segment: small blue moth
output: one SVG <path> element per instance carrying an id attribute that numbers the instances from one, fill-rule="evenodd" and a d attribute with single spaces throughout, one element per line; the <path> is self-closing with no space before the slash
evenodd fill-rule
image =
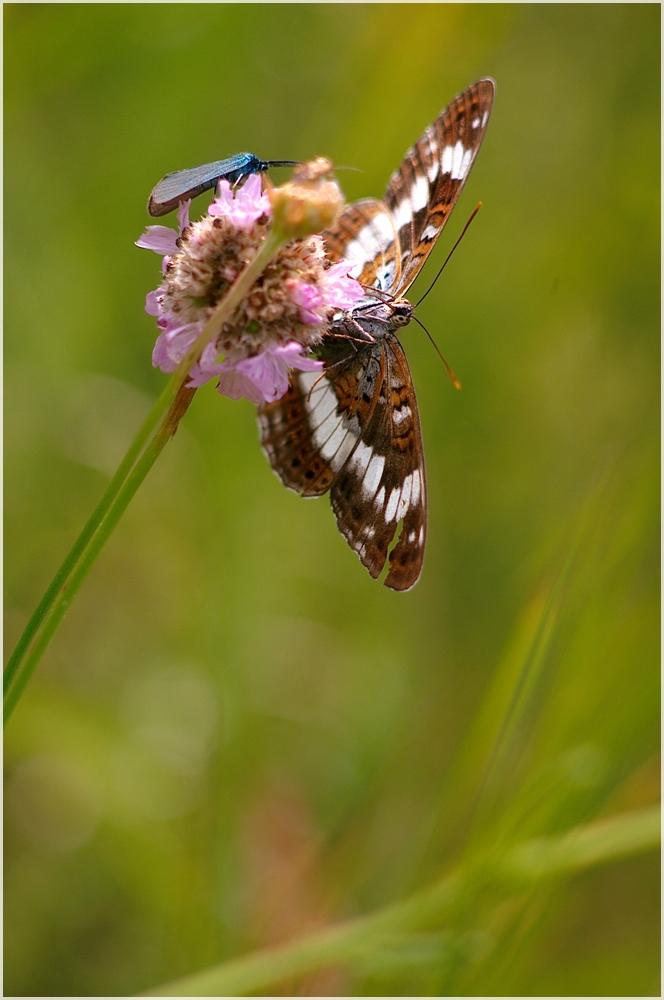
<path id="1" fill-rule="evenodd" d="M 151 193 L 148 205 L 148 212 L 153 218 L 165 215 L 174 209 L 183 201 L 190 199 L 215 186 L 220 179 L 225 179 L 232 184 L 236 184 L 252 174 L 265 172 L 272 167 L 299 165 L 299 161 L 278 160 L 264 161 L 250 152 L 242 152 L 223 160 L 167 174 L 160 180 Z"/>

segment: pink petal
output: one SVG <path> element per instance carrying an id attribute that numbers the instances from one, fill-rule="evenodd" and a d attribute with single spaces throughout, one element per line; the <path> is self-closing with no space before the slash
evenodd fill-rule
<path id="1" fill-rule="evenodd" d="M 139 238 L 134 245 L 151 250 L 163 255 L 170 255 L 178 252 L 178 248 L 176 244 L 179 234 L 168 227 L 158 225 L 153 226 L 148 226 L 144 235 Z"/>
<path id="2" fill-rule="evenodd" d="M 296 304 L 305 309 L 313 310 L 322 304 L 324 300 L 323 294 L 316 286 L 302 282 L 295 281 L 288 284 L 292 289 L 292 297 Z"/>
<path id="3" fill-rule="evenodd" d="M 232 369 L 221 374 L 218 386 L 218 391 L 232 399 L 236 400 L 245 397 L 255 404 L 260 403 L 264 401 L 264 396 L 248 378 L 240 372 Z"/>
<path id="4" fill-rule="evenodd" d="M 312 324 L 319 324 L 324 321 L 325 317 L 318 314 L 318 313 L 302 309 L 300 312 L 300 318 L 303 323 Z"/>
<path id="5" fill-rule="evenodd" d="M 163 333 L 157 338 L 152 355 L 152 365 L 159 368 L 166 373 L 171 373 L 177 368 L 177 364 L 172 361 L 168 354 L 165 336 Z"/>
<path id="6" fill-rule="evenodd" d="M 178 211 L 178 216 L 179 234 L 181 235 L 185 228 L 189 227 L 189 208 L 191 203 L 190 199 L 179 204 Z"/>
<path id="7" fill-rule="evenodd" d="M 203 351 L 198 363 L 193 366 L 189 374 L 190 379 L 187 385 L 192 388 L 199 387 L 218 375 L 223 371 L 223 363 L 216 363 L 216 359 L 218 352 L 215 342 L 212 342 L 207 344 Z"/>
<path id="8" fill-rule="evenodd" d="M 160 290 L 158 289 L 147 294 L 145 308 L 145 312 L 153 316 L 158 317 L 160 312 L 160 307 L 161 297 Z"/>
<path id="9" fill-rule="evenodd" d="M 365 294 L 361 284 L 347 274 L 354 264 L 342 261 L 330 267 L 324 275 L 323 285 L 327 306 L 344 310 L 351 309 Z"/>
<path id="10" fill-rule="evenodd" d="M 323 369 L 323 362 L 308 357 L 303 354 L 303 349 L 302 345 L 295 341 L 291 341 L 283 345 L 275 345 L 267 349 L 290 367 L 300 370 L 307 370 L 312 371 Z"/>
<path id="11" fill-rule="evenodd" d="M 169 373 L 175 370 L 189 348 L 193 344 L 201 329 L 201 324 L 187 324 L 182 326 L 165 329 L 158 338 L 153 351 L 153 366 L 158 367 L 163 371 Z"/>
<path id="12" fill-rule="evenodd" d="M 256 356 L 244 359 L 236 364 L 236 370 L 247 377 L 253 384 L 267 402 L 271 402 L 282 397 L 288 388 L 288 366 L 287 362 L 278 357 L 272 347 L 268 348 Z"/>
<path id="13" fill-rule="evenodd" d="M 292 280 L 287 284 L 293 300 L 300 308 L 300 318 L 302 322 L 313 324 L 325 322 L 331 309 L 338 310 L 349 310 L 365 295 L 361 285 L 347 274 L 351 265 L 342 261 L 331 267 L 324 273 L 318 286 Z"/>
<path id="14" fill-rule="evenodd" d="M 323 363 L 302 355 L 302 345 L 293 341 L 283 345 L 272 344 L 258 355 L 236 361 L 225 359 L 218 368 L 221 374 L 218 391 L 236 400 L 243 396 L 255 403 L 272 402 L 282 397 L 288 389 L 288 374 L 290 368 L 314 371 L 323 369 Z"/>
<path id="15" fill-rule="evenodd" d="M 251 175 L 241 187 L 233 189 L 227 180 L 219 180 L 217 195 L 207 210 L 209 215 L 226 217 L 236 229 L 247 229 L 259 218 L 264 215 L 270 215 L 271 211 L 269 200 L 262 190 L 262 178 L 258 175 Z"/>
<path id="16" fill-rule="evenodd" d="M 303 356 L 289 360 L 289 366 L 292 368 L 303 371 L 322 371 L 324 368 L 324 362 Z"/>

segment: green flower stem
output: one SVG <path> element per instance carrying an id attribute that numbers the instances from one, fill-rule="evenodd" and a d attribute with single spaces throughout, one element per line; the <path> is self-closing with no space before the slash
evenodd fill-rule
<path id="1" fill-rule="evenodd" d="M 399 940 L 398 936 L 440 926 L 441 921 L 451 918 L 456 902 L 491 885 L 500 885 L 517 894 L 547 878 L 558 877 L 654 848 L 659 844 L 660 807 L 651 807 L 577 828 L 559 837 L 538 838 L 508 850 L 502 858 L 483 868 L 469 867 L 400 903 L 365 917 L 354 919 L 290 944 L 264 949 L 251 955 L 227 962 L 147 991 L 141 996 L 239 996 L 266 990 L 279 982 L 304 975 L 325 967 L 351 964 Z"/>
<path id="2" fill-rule="evenodd" d="M 164 447 L 172 433 L 164 433 L 165 421 L 123 484 L 94 531 L 91 538 L 75 561 L 46 616 L 38 635 L 22 661 L 20 669 L 5 697 L 4 718 L 6 723 L 22 694 L 29 679 L 56 631 L 90 569 L 132 498 Z"/>
<path id="3" fill-rule="evenodd" d="M 6 694 L 26 653 L 46 615 L 53 605 L 69 574 L 76 564 L 130 472 L 165 409 L 172 401 L 173 375 L 155 403 L 82 531 L 49 586 L 26 626 L 8 661 L 3 676 L 4 690 Z"/>
<path id="4" fill-rule="evenodd" d="M 54 577 L 26 626 L 6 666 L 3 678 L 4 688 L 4 720 L 6 724 L 28 681 L 70 605 L 74 596 L 123 512 L 168 440 L 174 433 L 188 403 L 182 408 L 181 393 L 189 372 L 206 346 L 217 334 L 222 325 L 233 313 L 275 253 L 288 239 L 282 234 L 271 231 L 254 258 L 241 273 L 214 311 L 198 338 L 188 351 L 155 403 L 82 531 Z M 149 445 L 150 435 L 162 421 Z"/>

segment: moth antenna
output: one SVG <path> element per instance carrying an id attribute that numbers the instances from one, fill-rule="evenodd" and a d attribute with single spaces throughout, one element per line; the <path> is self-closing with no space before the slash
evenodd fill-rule
<path id="1" fill-rule="evenodd" d="M 425 299 L 432 289 L 464 236 L 470 225 L 482 206 L 481 200 L 476 206 L 465 225 L 460 235 L 449 252 L 443 263 L 428 289 L 415 305 L 417 307 Z"/>
<path id="2" fill-rule="evenodd" d="M 427 335 L 428 337 L 446 368 L 449 376 L 454 386 L 458 391 L 463 387 L 454 373 L 435 342 L 432 336 L 422 322 L 417 317 L 413 315 L 413 319 L 418 323 Z"/>

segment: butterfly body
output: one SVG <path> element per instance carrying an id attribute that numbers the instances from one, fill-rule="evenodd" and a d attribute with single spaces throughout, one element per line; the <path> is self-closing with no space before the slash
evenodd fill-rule
<path id="1" fill-rule="evenodd" d="M 322 233 L 329 257 L 353 263 L 352 275 L 366 287 L 366 295 L 351 311 L 335 316 L 316 353 L 324 363 L 323 373 L 293 372 L 286 396 L 259 408 L 261 443 L 270 463 L 284 484 L 304 496 L 320 496 L 328 491 L 339 529 L 374 579 L 378 577 L 390 556 L 385 585 L 399 591 L 411 589 L 421 574 L 426 536 L 426 483 L 420 423 L 412 376 L 396 332 L 409 323 L 415 307 L 404 296 L 428 257 L 463 187 L 486 129 L 494 94 L 494 82 L 486 78 L 469 88 L 447 107 L 406 155 L 400 168 L 391 176 L 383 201 L 367 197 L 346 207 L 333 230 Z M 400 522 L 401 529 L 396 545 L 389 551 Z"/>
<path id="2" fill-rule="evenodd" d="M 177 207 L 182 201 L 193 198 L 216 185 L 220 179 L 226 179 L 231 185 L 240 183 L 252 174 L 265 172 L 272 167 L 281 166 L 297 166 L 299 161 L 263 161 L 250 152 L 243 152 L 219 161 L 167 174 L 160 180 L 151 193 L 148 205 L 148 212 L 153 218 L 165 215 Z"/>

